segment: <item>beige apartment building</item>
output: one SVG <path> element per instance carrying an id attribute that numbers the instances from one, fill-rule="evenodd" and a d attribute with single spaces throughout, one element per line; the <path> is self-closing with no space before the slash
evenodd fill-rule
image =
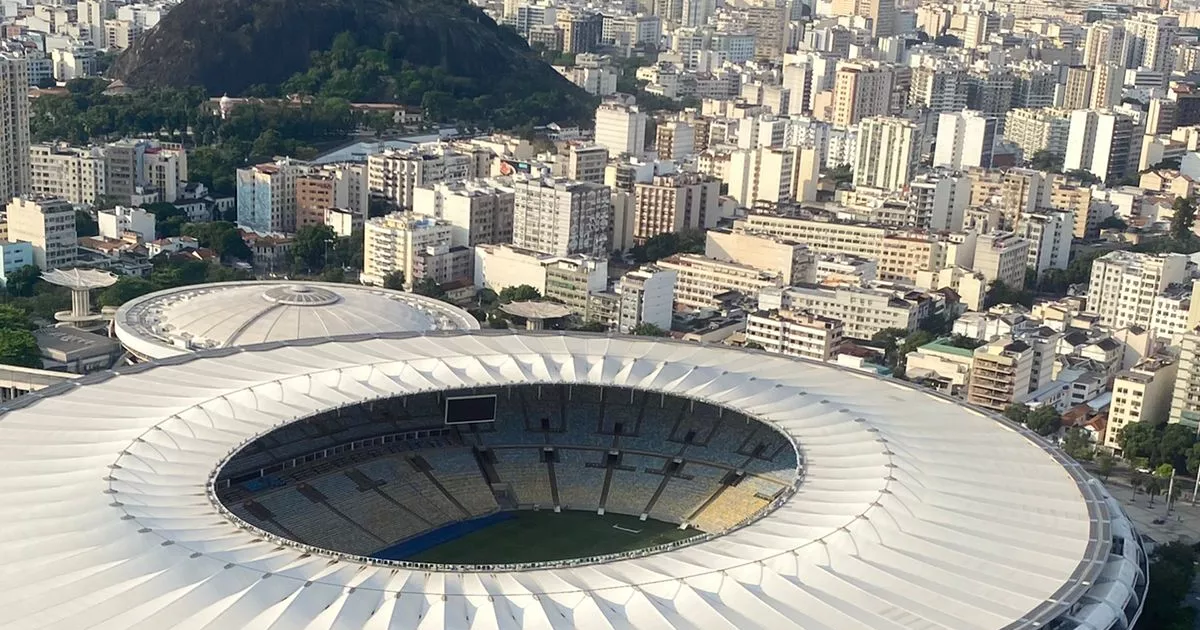
<path id="1" fill-rule="evenodd" d="M 770 235 L 736 230 L 709 230 L 706 234 L 705 257 L 745 265 L 780 275 L 784 283 L 789 285 L 801 282 L 813 282 L 815 278 L 815 265 L 814 256 L 806 245 Z"/>
<path id="2" fill-rule="evenodd" d="M 763 310 L 804 310 L 820 316 L 842 321 L 844 336 L 856 339 L 869 339 L 875 334 L 887 328 L 897 328 L 909 331 L 916 330 L 921 320 L 929 314 L 931 308 L 928 300 L 917 298 L 911 299 L 902 292 L 890 290 L 844 286 L 830 287 L 811 285 L 803 285 L 777 289 L 765 290 L 759 293 L 759 308 Z"/>
<path id="3" fill-rule="evenodd" d="M 53 196 L 62 198 L 74 204 L 94 204 L 106 195 L 106 161 L 102 150 L 98 147 L 77 148 L 61 144 L 36 144 L 29 147 L 30 165 L 30 192 L 35 195 Z"/>
<path id="4" fill-rule="evenodd" d="M 452 182 L 487 175 L 476 171 L 474 156 L 456 152 L 444 145 L 420 146 L 405 150 L 388 150 L 367 157 L 367 178 L 369 190 L 374 194 L 385 198 L 402 208 L 412 208 L 412 195 L 415 188 L 443 182 Z"/>
<path id="5" fill-rule="evenodd" d="M 843 339 L 843 323 L 839 320 L 804 311 L 774 310 L 756 312 L 748 315 L 745 334 L 747 344 L 756 344 L 766 351 L 820 361 L 829 361 L 833 356 L 834 351 Z"/>
<path id="6" fill-rule="evenodd" d="M 1112 403 L 1109 410 L 1104 446 L 1120 452 L 1119 440 L 1120 432 L 1132 423 L 1142 422 L 1156 424 L 1167 422 L 1171 410 L 1172 394 L 1175 387 L 1178 364 L 1173 356 L 1157 356 L 1145 359 L 1130 369 L 1117 374 L 1112 386 Z"/>
<path id="7" fill-rule="evenodd" d="M 657 235 L 685 230 L 708 229 L 715 227 L 719 218 L 719 202 L 721 181 L 696 173 L 681 173 L 671 175 L 655 176 L 651 182 L 634 184 L 634 212 L 633 235 L 635 242 L 640 244 Z"/>
<path id="8" fill-rule="evenodd" d="M 74 208 L 67 200 L 55 197 L 14 197 L 6 206 L 9 241 L 25 241 L 32 244 L 34 263 L 42 271 L 71 266 L 77 261 L 78 250 Z"/>
<path id="9" fill-rule="evenodd" d="M 1002 337 L 975 350 L 967 388 L 967 402 L 996 411 L 1002 411 L 1010 404 L 1023 401 L 1028 394 L 1035 351 L 1023 341 L 1015 341 L 1010 337 Z"/>
<path id="10" fill-rule="evenodd" d="M 663 259 L 657 263 L 660 268 L 677 272 L 675 288 L 675 310 L 683 310 L 721 306 L 717 296 L 735 291 L 745 296 L 756 296 L 763 288 L 784 286 L 780 275 L 764 271 L 751 266 L 717 260 L 693 254 L 682 254 Z"/>
<path id="11" fill-rule="evenodd" d="M 471 278 L 471 251 L 467 248 L 453 248 L 451 244 L 451 227 L 445 222 L 433 217 L 407 212 L 398 212 L 370 219 L 365 223 L 364 266 L 361 281 L 365 284 L 382 285 L 390 274 L 397 272 L 404 274 L 406 288 L 411 289 L 416 282 L 426 278 L 442 283 Z"/>

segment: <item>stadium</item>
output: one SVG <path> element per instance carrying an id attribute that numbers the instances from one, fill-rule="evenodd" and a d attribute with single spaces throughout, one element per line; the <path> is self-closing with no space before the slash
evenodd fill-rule
<path id="1" fill-rule="evenodd" d="M 1147 582 L 1145 553 L 1121 506 L 1073 462 L 1020 427 L 907 384 L 840 368 L 760 353 L 665 340 L 580 333 L 445 332 L 379 333 L 203 351 L 94 374 L 11 401 L 0 416 L 0 485 L 5 494 L 0 530 L 0 628 L 330 629 L 501 628 L 1123 629 L 1138 619 Z"/>

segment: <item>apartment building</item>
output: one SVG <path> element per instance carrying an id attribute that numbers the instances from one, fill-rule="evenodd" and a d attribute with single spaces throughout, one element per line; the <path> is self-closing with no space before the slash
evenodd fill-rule
<path id="1" fill-rule="evenodd" d="M 485 176 L 489 173 L 478 172 L 474 156 L 457 152 L 446 145 L 422 145 L 409 149 L 402 150 L 390 149 L 367 157 L 367 180 L 370 193 L 387 199 L 401 208 L 412 208 L 412 197 L 414 189 L 444 182 L 451 182 Z"/>
<path id="2" fill-rule="evenodd" d="M 1065 156 L 1070 126 L 1070 110 L 1062 108 L 1019 108 L 1008 111 L 1005 116 L 1003 137 L 1021 149 L 1023 155 L 1028 159 L 1038 152 L 1045 151 L 1061 157 Z"/>
<path id="3" fill-rule="evenodd" d="M 1180 345 L 1180 354 L 1178 358 L 1176 378 L 1173 385 L 1168 420 L 1172 423 L 1181 423 L 1193 427 L 1200 426 L 1200 331 L 1193 330 L 1183 335 Z"/>
<path id="4" fill-rule="evenodd" d="M 1099 323 L 1115 328 L 1121 328 L 1132 325 L 1142 326 L 1152 322 L 1155 300 L 1172 284 L 1184 283 L 1186 276 L 1187 256 L 1173 253 L 1161 254 L 1143 254 L 1116 250 L 1093 261 L 1089 283 L 1087 304 L 1088 310 L 1099 314 Z"/>
<path id="5" fill-rule="evenodd" d="M 854 223 L 789 217 L 764 214 L 750 214 L 734 223 L 735 229 L 767 234 L 806 244 L 816 254 L 847 254 L 868 258 L 878 258 L 883 246 L 883 240 L 888 233 L 888 229 L 878 226 Z"/>
<path id="6" fill-rule="evenodd" d="M 77 261 L 78 250 L 74 208 L 67 200 L 55 197 L 14 197 L 6 206 L 8 241 L 30 243 L 33 250 L 33 264 L 43 271 L 71 266 Z"/>
<path id="7" fill-rule="evenodd" d="M 156 239 L 156 218 L 154 214 L 139 208 L 133 208 L 118 206 L 112 209 L 100 210 L 97 214 L 97 219 L 100 237 L 112 239 L 122 239 L 126 233 L 136 234 L 139 242 L 148 242 Z"/>
<path id="8" fill-rule="evenodd" d="M 888 115 L 893 87 L 893 72 L 890 67 L 880 64 L 843 61 L 838 63 L 835 72 L 832 109 L 833 113 L 831 122 L 837 127 L 847 127 L 857 124 L 865 118 Z"/>
<path id="9" fill-rule="evenodd" d="M 473 248 L 474 285 L 478 288 L 488 288 L 498 293 L 506 288 L 525 285 L 535 288 L 546 298 L 559 301 L 585 320 L 592 319 L 590 294 L 604 291 L 607 286 L 607 259 L 581 255 L 554 256 L 505 244 L 483 244 Z"/>
<path id="10" fill-rule="evenodd" d="M 287 159 L 283 159 L 272 163 L 265 163 L 238 170 L 236 175 L 237 225 L 262 234 L 269 233 L 294 233 L 297 228 L 297 199 L 296 190 L 298 177 L 310 171 L 308 164 Z"/>
<path id="11" fill-rule="evenodd" d="M 676 310 L 707 308 L 721 306 L 720 297 L 733 292 L 746 296 L 754 296 L 764 288 L 784 286 L 780 275 L 764 271 L 751 266 L 717 260 L 698 255 L 684 254 L 670 257 L 658 262 L 658 267 L 677 272 L 674 301 Z"/>
<path id="12" fill-rule="evenodd" d="M 62 144 L 34 144 L 29 147 L 30 165 L 30 192 L 35 195 L 60 197 L 74 204 L 92 205 L 107 195 L 106 182 L 106 163 L 102 149 L 98 147 L 77 148 Z"/>
<path id="13" fill-rule="evenodd" d="M 991 167 L 994 146 L 997 133 L 996 119 L 974 110 L 965 110 L 958 112 L 940 113 L 932 166 L 959 169 L 966 167 Z"/>
<path id="14" fill-rule="evenodd" d="M 471 278 L 471 252 L 468 248 L 452 246 L 450 225 L 434 217 L 408 212 L 396 212 L 368 220 L 364 227 L 364 269 L 360 279 L 364 284 L 383 285 L 387 277 L 396 272 L 404 274 L 406 288 L 411 289 L 414 284 L 424 279 L 432 279 L 440 284 Z"/>
<path id="15" fill-rule="evenodd" d="M 647 116 L 635 103 L 635 98 L 619 94 L 607 99 L 599 105 L 596 111 L 595 132 L 595 140 L 598 145 L 606 149 L 611 157 L 626 154 L 639 157 L 644 153 Z"/>
<path id="16" fill-rule="evenodd" d="M 676 173 L 678 174 L 656 176 L 649 182 L 634 183 L 634 212 L 633 233 L 634 241 L 640 244 L 655 236 L 666 233 L 675 233 L 687 229 L 709 229 L 715 227 L 719 218 L 719 202 L 721 182 L 713 178 L 697 173 Z"/>
<path id="17" fill-rule="evenodd" d="M 998 280 L 1013 289 L 1018 290 L 1024 287 L 1026 266 L 1029 259 L 1029 241 L 1010 232 L 995 232 L 988 234 L 979 235 L 976 240 L 972 269 L 982 274 L 989 283 Z"/>
<path id="18" fill-rule="evenodd" d="M 513 244 L 518 247 L 557 256 L 581 254 L 597 257 L 607 257 L 610 252 L 609 240 L 612 216 L 611 190 L 608 186 L 567 180 L 514 175 L 512 182 L 514 194 L 513 227 Z"/>
<path id="19" fill-rule="evenodd" d="M 0 140 L 0 199 L 9 199 L 22 194 L 32 193 L 30 182 L 30 139 L 29 120 L 30 114 L 28 98 L 29 84 L 27 61 L 24 57 L 3 52 L 0 56 Z"/>
<path id="20" fill-rule="evenodd" d="M 1027 267 L 1035 269 L 1039 275 L 1047 269 L 1066 269 L 1070 260 L 1070 253 L 1075 223 L 1073 212 L 1069 210 L 1043 210 L 1033 213 L 1021 214 L 1015 226 L 1015 233 L 1029 243 L 1027 261 Z"/>
<path id="21" fill-rule="evenodd" d="M 759 292 L 759 309 L 764 310 L 804 310 L 820 316 L 842 321 L 844 336 L 856 339 L 869 339 L 877 333 L 887 328 L 897 328 L 910 331 L 916 330 L 920 322 L 931 313 L 932 306 L 926 297 L 894 290 L 848 286 L 831 287 L 816 285 L 800 285 L 780 289 L 764 290 Z"/>
<path id="22" fill-rule="evenodd" d="M 641 324 L 651 324 L 663 330 L 670 330 L 672 322 L 674 295 L 678 275 L 677 271 L 663 268 L 656 265 L 645 265 L 623 275 L 617 285 L 617 292 L 619 296 L 619 308 L 616 320 L 617 330 L 623 334 L 627 334 Z"/>
<path id="23" fill-rule="evenodd" d="M 833 357 L 834 351 L 843 340 L 844 328 L 840 320 L 821 316 L 808 311 L 773 310 L 752 312 L 747 318 L 745 337 L 747 344 L 756 344 L 766 351 L 820 361 L 828 361 Z"/>
<path id="24" fill-rule="evenodd" d="M 783 282 L 788 285 L 800 282 L 813 282 L 815 278 L 815 257 L 806 245 L 766 234 L 736 230 L 709 230 L 706 234 L 705 256 L 712 259 L 741 264 L 779 275 Z"/>
<path id="25" fill-rule="evenodd" d="M 871 117 L 863 120 L 859 126 L 859 136 L 853 177 L 854 187 L 868 187 L 894 191 L 904 189 L 911 180 L 920 155 L 919 131 L 915 124 L 905 119 L 889 117 Z"/>
<path id="26" fill-rule="evenodd" d="M 515 202 L 515 193 L 497 181 L 476 179 L 457 182 L 441 183 L 413 189 L 414 210 L 419 213 L 440 218 L 450 226 L 452 245 L 456 247 L 473 247 L 480 244 L 509 243 L 513 241 L 513 221 Z"/>
<path id="27" fill-rule="evenodd" d="M 1112 401 L 1109 411 L 1104 445 L 1120 454 L 1119 436 L 1122 430 L 1131 424 L 1141 422 L 1156 424 L 1167 422 L 1171 410 L 1172 394 L 1176 384 L 1178 363 L 1173 356 L 1156 356 L 1145 359 L 1130 369 L 1117 374 L 1112 386 Z"/>
<path id="28" fill-rule="evenodd" d="M 1009 404 L 1021 402 L 1026 398 L 1029 392 L 1030 376 L 1034 359 L 1033 349 L 1024 342 L 1015 340 L 1011 337 L 1002 337 L 975 350 L 967 387 L 967 402 L 993 411 L 1003 411 Z"/>

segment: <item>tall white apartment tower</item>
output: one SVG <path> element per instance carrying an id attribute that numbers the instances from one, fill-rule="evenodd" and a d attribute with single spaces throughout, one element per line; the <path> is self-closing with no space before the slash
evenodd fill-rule
<path id="1" fill-rule="evenodd" d="M 30 191 L 30 137 L 28 91 L 29 87 L 27 63 L 24 58 L 0 53 L 0 199 L 7 200 Z"/>
<path id="2" fill-rule="evenodd" d="M 609 239 L 612 211 L 609 186 L 561 179 L 543 179 L 539 177 L 515 177 L 512 186 L 514 194 L 513 227 L 513 242 L 515 246 L 541 253 L 559 256 L 582 254 L 605 258 L 609 255 Z"/>
<path id="3" fill-rule="evenodd" d="M 1126 33 L 1128 56 L 1125 67 L 1132 68 L 1146 68 L 1157 71 L 1171 71 L 1174 54 L 1173 46 L 1178 28 L 1178 17 L 1153 14 L 1140 14 L 1124 21 L 1124 28 Z"/>
<path id="4" fill-rule="evenodd" d="M 610 155 L 628 154 L 639 157 L 644 152 L 647 117 L 633 102 L 632 98 L 624 99 L 608 99 L 596 109 L 595 139 L 597 144 L 607 149 Z"/>
<path id="5" fill-rule="evenodd" d="M 1119 251 L 1114 251 L 1093 261 L 1088 289 L 1087 309 L 1099 315 L 1100 323 L 1116 329 L 1131 325 L 1147 327 L 1150 322 L 1156 297 L 1171 284 L 1184 282 L 1188 256 L 1174 253 L 1153 255 Z"/>
<path id="6" fill-rule="evenodd" d="M 958 169 L 969 167 L 991 168 L 996 134 L 996 119 L 974 110 L 965 110 L 955 113 L 940 113 L 939 118 L 933 165 Z"/>
<path id="7" fill-rule="evenodd" d="M 899 190 L 905 187 L 911 179 L 919 157 L 918 129 L 914 123 L 905 119 L 890 117 L 876 117 L 863 120 L 860 124 L 860 132 L 855 162 L 853 179 L 855 187 L 870 187 L 888 190 Z"/>

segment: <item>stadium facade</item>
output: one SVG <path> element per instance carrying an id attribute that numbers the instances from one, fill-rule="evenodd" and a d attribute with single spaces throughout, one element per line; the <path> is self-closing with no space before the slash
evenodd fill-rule
<path id="1" fill-rule="evenodd" d="M 1012 629 L 1035 628 L 1104 630 L 1130 627 L 1139 615 L 1147 583 L 1145 551 L 1119 503 L 1073 461 L 1020 427 L 925 390 L 832 366 L 751 352 L 662 340 L 581 334 L 385 333 L 334 339 L 288 341 L 200 352 L 91 375 L 10 401 L 0 417 L 0 485 L 6 497 L 0 509 L 0 628 L 275 628 L 282 629 L 533 628 Z M 679 396 L 746 415 L 784 435 L 796 455 L 795 487 L 753 518 L 684 543 L 608 557 L 521 565 L 427 565 L 377 559 L 306 545 L 245 521 L 219 500 L 221 467 L 254 440 L 300 419 L 369 401 L 440 391 L 535 384 L 615 387 Z"/>
<path id="2" fill-rule="evenodd" d="M 128 301 L 117 310 L 113 323 L 115 334 L 130 353 L 140 360 L 164 358 L 198 350 L 354 334 L 479 329 L 478 321 L 464 310 L 441 301 L 416 294 L 358 285 L 337 283 L 256 280 L 193 285 L 163 290 Z"/>

